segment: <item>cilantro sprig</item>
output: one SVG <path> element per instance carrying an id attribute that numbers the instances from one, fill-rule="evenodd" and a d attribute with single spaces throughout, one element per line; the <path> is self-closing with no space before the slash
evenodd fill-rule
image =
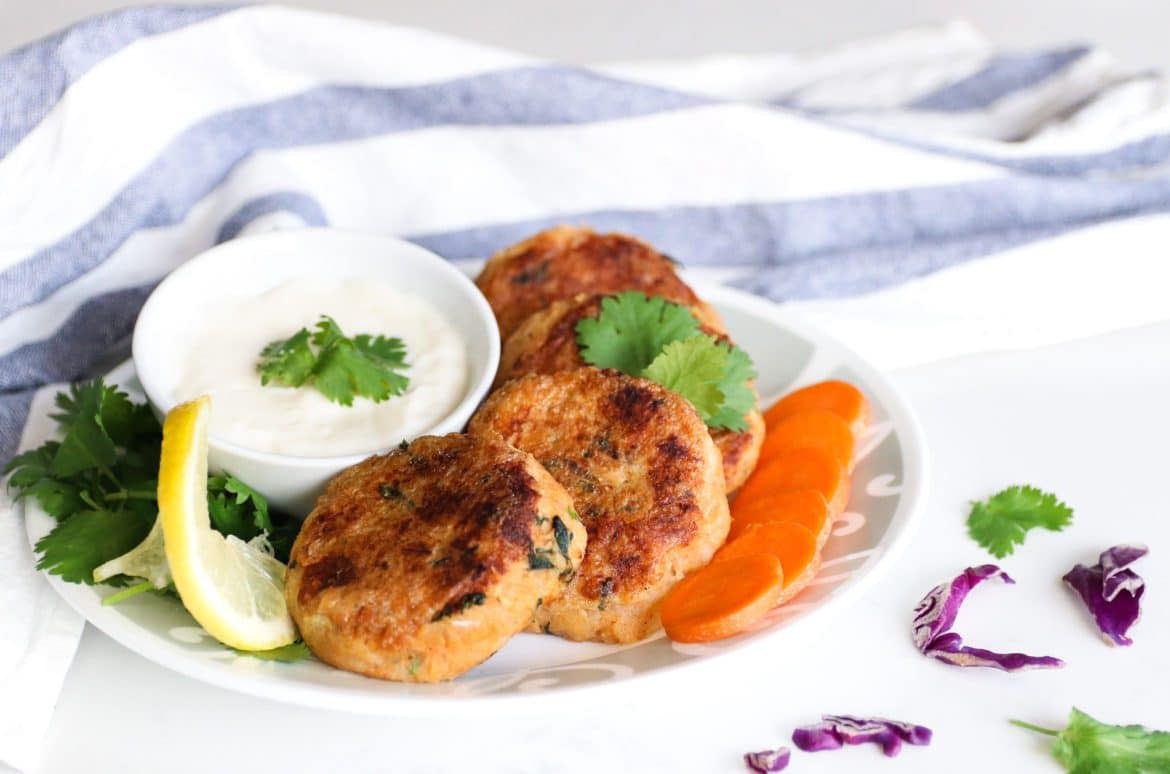
<path id="1" fill-rule="evenodd" d="M 740 431 L 748 428 L 743 416 L 755 408 L 755 396 L 747 383 L 757 375 L 752 362 L 745 352 L 702 332 L 696 319 L 686 308 L 659 297 L 648 297 L 639 292 L 624 292 L 602 300 L 601 312 L 597 318 L 584 318 L 575 326 L 581 357 L 589 364 L 652 380 L 688 399 L 707 426 Z"/>
<path id="2" fill-rule="evenodd" d="M 1073 511 L 1053 494 L 1044 492 L 1033 486 L 1011 486 L 981 502 L 974 502 L 967 523 L 969 535 L 980 545 L 1000 559 L 1014 552 L 1016 546 L 1023 543 L 1029 530 L 1040 527 L 1053 531 L 1060 531 L 1071 523 Z"/>
<path id="3" fill-rule="evenodd" d="M 1139 725 L 1110 725 L 1100 722 L 1074 707 L 1071 711 L 1067 727 L 1063 730 L 1048 729 L 1013 719 L 1011 724 L 1039 733 L 1055 737 L 1051 753 L 1072 774 L 1148 774 L 1170 771 L 1170 732 L 1149 730 Z"/>
<path id="4" fill-rule="evenodd" d="M 257 367 L 262 385 L 275 384 L 288 387 L 313 386 L 329 400 L 345 406 L 351 406 L 355 397 L 368 398 L 376 403 L 404 393 L 409 385 L 405 344 L 400 338 L 362 334 L 349 338 L 331 317 L 322 315 L 313 332 L 304 327 L 288 338 L 271 342 L 261 352 Z"/>
<path id="5" fill-rule="evenodd" d="M 135 548 L 146 536 L 157 518 L 157 484 L 162 428 L 147 405 L 132 402 L 127 394 L 99 380 L 74 385 L 56 397 L 57 413 L 52 415 L 61 437 L 18 455 L 7 466 L 8 484 L 18 499 L 31 498 L 58 524 L 35 545 L 39 567 L 70 582 L 93 584 L 93 569 Z M 266 532 L 279 559 L 285 560 L 299 525 L 294 518 L 271 512 L 263 496 L 232 475 L 225 473 L 208 477 L 208 496 L 212 525 L 222 533 L 248 540 Z M 111 581 L 122 586 L 128 579 L 120 575 Z"/>

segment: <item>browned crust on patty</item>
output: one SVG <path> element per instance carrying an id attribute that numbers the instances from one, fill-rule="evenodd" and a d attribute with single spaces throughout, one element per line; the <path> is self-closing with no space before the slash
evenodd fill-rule
<path id="1" fill-rule="evenodd" d="M 537 610 L 536 625 L 567 638 L 630 643 L 658 629 L 658 605 L 669 588 L 691 570 L 706 563 L 727 535 L 729 518 L 719 454 L 694 409 L 685 399 L 647 380 L 589 367 L 552 374 L 531 374 L 506 384 L 489 398 L 470 422 L 471 433 L 500 435 L 510 443 L 533 454 L 569 492 L 589 534 L 586 555 L 575 579 L 563 596 Z"/>
<path id="2" fill-rule="evenodd" d="M 546 230 L 501 251 L 488 260 L 475 282 L 488 300 L 498 322 L 502 338 L 509 336 L 526 317 L 558 300 L 568 298 L 582 292 L 603 293 L 637 290 L 698 308 L 702 320 L 723 329 L 717 313 L 698 298 L 690 287 L 679 278 L 671 260 L 643 241 L 623 234 L 599 234 L 588 228 L 563 225 Z"/>
<path id="3" fill-rule="evenodd" d="M 485 659 L 528 624 L 537 605 L 560 594 L 584 554 L 585 530 L 568 516 L 572 501 L 562 487 L 530 456 L 495 439 L 459 435 L 417 438 L 410 446 L 358 463 L 333 479 L 304 524 L 292 550 L 285 590 L 290 610 L 308 646 L 323 660 L 344 669 L 393 680 L 430 681 L 453 677 Z M 569 532 L 568 557 L 560 552 L 555 530 Z M 532 556 L 551 566 L 534 570 Z"/>
<path id="4" fill-rule="evenodd" d="M 604 295 L 582 294 L 558 301 L 526 318 L 504 343 L 496 383 L 496 387 L 509 380 L 531 373 L 553 373 L 586 366 L 576 339 L 576 325 L 582 319 L 598 317 Z M 725 480 L 728 492 L 732 492 L 743 483 L 754 469 L 763 440 L 765 423 L 757 408 L 744 417 L 748 427 L 745 431 L 711 430 L 711 435 L 722 455 Z M 704 333 L 731 342 L 723 328 L 715 328 L 701 322 L 700 328 Z M 699 319 L 695 308 L 690 306 L 689 310 Z"/>

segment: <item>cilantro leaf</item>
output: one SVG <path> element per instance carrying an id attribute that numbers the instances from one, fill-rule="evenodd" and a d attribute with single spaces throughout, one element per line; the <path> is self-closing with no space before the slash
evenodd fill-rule
<path id="1" fill-rule="evenodd" d="M 379 402 L 403 393 L 410 384 L 404 372 L 408 367 L 405 360 L 405 344 L 401 339 L 362 334 L 352 338 L 347 337 L 331 317 L 323 315 L 312 333 L 303 328 L 288 339 L 271 342 L 263 350 L 257 367 L 263 385 L 274 383 L 289 387 L 298 387 L 310 383 L 330 400 L 349 407 L 356 396 Z"/>
<path id="2" fill-rule="evenodd" d="M 403 393 L 409 384 L 407 377 L 399 372 L 406 369 L 404 344 L 401 339 L 378 336 L 360 335 L 352 339 L 345 338 L 332 319 L 325 317 L 318 325 L 319 331 L 312 340 L 322 348 L 314 372 L 315 387 L 327 397 L 342 405 L 351 406 L 355 396 L 365 397 L 377 403 Z"/>
<path id="3" fill-rule="evenodd" d="M 754 365 L 744 350 L 721 343 L 717 346 L 728 349 L 728 357 L 723 377 L 720 381 L 718 387 L 723 396 L 722 406 L 707 421 L 708 425 L 715 428 L 725 428 L 735 432 L 742 432 L 748 428 L 744 416 L 756 408 L 756 396 L 748 383 L 757 376 Z"/>
<path id="4" fill-rule="evenodd" d="M 302 523 L 295 517 L 277 514 L 280 518 L 274 518 L 274 528 L 268 535 L 268 541 L 273 550 L 273 555 L 280 561 L 286 564 L 289 562 L 292 546 L 299 534 Z"/>
<path id="5" fill-rule="evenodd" d="M 577 324 L 576 332 L 582 358 L 589 364 L 602 368 L 612 368 L 630 375 L 640 375 L 668 344 L 686 339 L 699 333 L 699 324 L 685 307 L 669 303 L 662 297 L 648 297 L 639 292 L 624 292 L 602 300 L 600 315 L 596 318 L 584 318 Z"/>
<path id="6" fill-rule="evenodd" d="M 1052 750 L 1054 756 L 1070 774 L 1152 774 L 1170 771 L 1170 732 L 1149 730 L 1139 725 L 1110 725 L 1102 723 L 1074 707 L 1071 711 L 1067 727 L 1059 732 L 1016 720 L 1011 721 L 1014 725 L 1051 736 L 1056 737 Z"/>
<path id="7" fill-rule="evenodd" d="M 17 499 L 32 497 L 59 524 L 37 543 L 38 566 L 71 582 L 93 583 L 93 569 L 123 555 L 140 544 L 156 520 L 161 427 L 146 403 L 133 403 L 126 394 L 97 380 L 72 386 L 57 396 L 55 415 L 63 440 L 53 440 L 15 456 L 3 470 Z M 225 474 L 208 478 L 209 509 L 215 528 L 246 540 L 266 532 L 279 558 L 285 562 L 301 523 L 289 516 L 270 512 L 266 498 L 232 475 Z M 125 578 L 118 576 L 107 581 L 117 583 Z"/>
<path id="8" fill-rule="evenodd" d="M 83 471 L 108 469 L 117 459 L 117 450 L 114 442 L 100 423 L 103 398 L 108 389 L 100 379 L 71 387 L 69 393 L 59 393 L 56 397 L 56 404 L 61 413 L 53 415 L 53 419 L 66 431 L 50 465 L 51 472 L 57 476 L 69 476 Z"/>
<path id="9" fill-rule="evenodd" d="M 719 385 L 724 376 L 727 364 L 727 350 L 719 348 L 712 337 L 696 336 L 668 344 L 641 375 L 689 399 L 704 423 L 720 410 L 723 398 Z"/>
<path id="10" fill-rule="evenodd" d="M 266 385 L 271 382 L 290 387 L 300 387 L 312 376 L 316 361 L 316 357 L 309 345 L 311 334 L 307 329 L 302 328 L 287 339 L 274 341 L 263 348 L 258 369 L 261 375 L 261 384 Z"/>
<path id="11" fill-rule="evenodd" d="M 292 663 L 312 657 L 312 653 L 302 639 L 287 645 L 267 650 L 257 651 L 248 651 L 232 648 L 237 654 L 280 663 Z"/>
<path id="12" fill-rule="evenodd" d="M 49 533 L 38 541 L 35 548 L 40 557 L 37 567 L 59 576 L 68 582 L 92 584 L 94 569 L 109 560 L 122 555 L 139 544 L 151 529 L 153 521 L 135 509 L 118 512 L 107 510 L 89 510 L 77 513 L 60 523 Z"/>
<path id="13" fill-rule="evenodd" d="M 1038 527 L 1058 532 L 1071 523 L 1073 511 L 1053 494 L 1044 492 L 1032 486 L 1012 486 L 994 495 L 984 502 L 974 502 L 967 523 L 969 536 L 995 556 L 1001 559 L 1013 552 L 1016 545 L 1022 544 L 1029 530 Z"/>
<path id="14" fill-rule="evenodd" d="M 59 520 L 87 507 L 80 495 L 82 491 L 76 484 L 56 478 L 51 469 L 51 464 L 60 445 L 57 441 L 50 441 L 38 448 L 27 451 L 13 458 L 4 473 L 10 473 L 9 486 L 17 490 L 17 498 L 34 497 L 45 512 Z"/>
<path id="15" fill-rule="evenodd" d="M 246 541 L 263 532 L 273 532 L 273 525 L 266 498 L 229 473 L 208 477 L 208 507 L 213 526 L 224 535 L 234 535 Z"/>
<path id="16" fill-rule="evenodd" d="M 599 317 L 582 319 L 575 326 L 581 357 L 589 364 L 602 368 L 613 368 L 629 375 L 648 378 L 686 397 L 709 427 L 741 431 L 748 428 L 743 416 L 755 408 L 756 397 L 748 382 L 757 376 L 752 362 L 746 353 L 703 333 L 693 315 L 683 306 L 637 292 L 625 292 L 603 299 Z"/>

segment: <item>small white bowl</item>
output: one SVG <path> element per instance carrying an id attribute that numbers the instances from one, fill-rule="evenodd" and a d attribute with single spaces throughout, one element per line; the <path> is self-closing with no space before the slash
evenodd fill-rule
<path id="1" fill-rule="evenodd" d="M 499 361 L 500 343 L 496 322 L 484 297 L 467 276 L 439 256 L 413 244 L 391 237 L 318 228 L 270 233 L 228 241 L 189 260 L 160 283 L 142 307 L 133 335 L 132 350 L 138 377 L 154 410 L 162 417 L 178 403 L 172 353 L 176 342 L 190 335 L 200 324 L 209 299 L 259 294 L 292 279 L 318 276 L 332 280 L 369 278 L 391 283 L 400 291 L 421 298 L 442 312 L 466 341 L 469 367 L 466 391 L 454 409 L 422 434 L 440 434 L 460 431 L 489 389 Z M 214 470 L 227 470 L 265 495 L 274 508 L 302 517 L 308 513 L 328 480 L 339 471 L 387 448 L 342 456 L 304 457 L 254 450 L 212 435 L 209 439 L 209 466 Z"/>

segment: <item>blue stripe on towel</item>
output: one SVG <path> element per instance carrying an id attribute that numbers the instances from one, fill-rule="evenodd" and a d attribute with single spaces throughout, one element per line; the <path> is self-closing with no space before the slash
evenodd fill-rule
<path id="1" fill-rule="evenodd" d="M 17 449 L 27 420 L 30 404 L 36 392 L 35 388 L 23 391 L 4 394 L 0 394 L 0 471 L 6 466 Z"/>
<path id="2" fill-rule="evenodd" d="M 53 382 L 71 381 L 89 376 L 92 365 L 108 359 L 111 348 L 126 341 L 131 332 L 139 310 L 157 283 L 117 290 L 90 298 L 77 308 L 64 324 L 46 338 L 27 343 L 0 357 L 0 391 L 22 390 Z"/>
<path id="3" fill-rule="evenodd" d="M 211 18 L 239 7 L 239 5 L 198 7 L 153 7 L 128 9 L 104 14 L 81 22 L 61 32 L 18 49 L 0 58 L 0 159 L 25 137 L 55 105 L 67 88 L 102 60 L 141 38 L 171 31 Z"/>
<path id="4" fill-rule="evenodd" d="M 246 227 L 258 218 L 277 212 L 287 212 L 297 216 L 306 226 L 324 226 L 329 223 L 320 204 L 315 198 L 304 193 L 293 191 L 282 191 L 255 198 L 242 206 L 225 221 L 215 240 L 217 244 L 236 238 Z"/>
<path id="5" fill-rule="evenodd" d="M 480 258 L 535 231 L 560 223 L 587 223 L 597 228 L 633 232 L 690 266 L 755 265 L 784 265 L 807 257 L 835 253 L 847 274 L 854 251 L 884 247 L 909 248 L 968 240 L 981 240 L 991 252 L 995 234 L 1008 234 L 1008 246 L 1018 243 L 1021 234 L 1047 235 L 1055 229 L 1070 229 L 1107 219 L 1170 210 L 1170 179 L 1103 181 L 1018 176 L 946 186 L 874 192 L 786 202 L 668 208 L 653 210 L 608 210 L 583 212 L 436 234 L 415 235 L 410 239 L 451 259 Z M 876 278 L 865 287 L 854 286 L 836 295 L 848 295 L 876 289 L 898 280 L 892 266 L 889 283 Z M 824 296 L 810 288 L 801 297 Z M 890 263 L 897 264 L 897 255 L 890 255 Z"/>
<path id="6" fill-rule="evenodd" d="M 912 109 L 945 112 L 960 112 L 984 108 L 1005 97 L 1041 83 L 1085 56 L 1090 50 L 1086 45 L 1072 48 L 1036 54 L 996 56 L 981 70 L 913 101 L 907 107 Z"/>
<path id="7" fill-rule="evenodd" d="M 220 183 L 237 163 L 256 151 L 336 142 L 445 125 L 531 126 L 577 124 L 662 112 L 702 104 L 710 101 L 653 87 L 627 83 L 579 69 L 563 67 L 526 67 L 435 84 L 395 88 L 324 86 L 288 98 L 218 114 L 188 129 L 124 188 L 98 215 L 65 239 L 0 273 L 0 318 L 26 305 L 42 301 L 57 289 L 99 265 L 136 230 L 178 224 L 192 206 Z"/>
<path id="8" fill-rule="evenodd" d="M 629 232 L 646 239 L 689 266 L 753 266 L 758 267 L 733 283 L 777 300 L 839 297 L 873 291 L 986 255 L 1105 220 L 1170 210 L 1170 179 L 1123 183 L 1053 180 L 1042 178 L 1008 178 L 960 185 L 823 198 L 815 200 L 664 209 L 595 211 L 408 238 L 451 259 L 481 258 L 536 231 L 560 223 L 587 223 L 598 229 Z M 73 379 L 104 357 L 108 346 L 129 336 L 137 312 L 151 285 L 97 296 L 79 308 L 55 334 L 0 356 L 0 389 L 9 390 Z"/>

